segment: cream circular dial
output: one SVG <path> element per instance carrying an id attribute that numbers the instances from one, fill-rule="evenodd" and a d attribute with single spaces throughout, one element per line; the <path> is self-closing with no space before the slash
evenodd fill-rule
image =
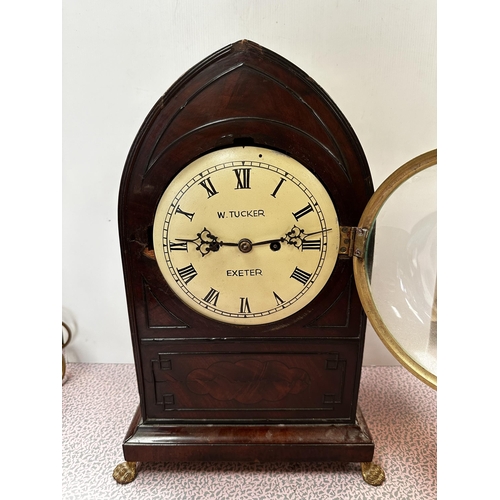
<path id="1" fill-rule="evenodd" d="M 337 260 L 339 244 L 339 226 L 336 211 L 329 195 L 319 180 L 307 169 L 291 157 L 268 149 L 253 147 L 234 147 L 210 153 L 192 162 L 173 179 L 162 196 L 156 211 L 153 230 L 154 251 L 158 265 L 168 285 L 181 300 L 200 314 L 219 321 L 241 325 L 258 325 L 280 320 L 300 311 L 318 294 L 328 281 Z"/>

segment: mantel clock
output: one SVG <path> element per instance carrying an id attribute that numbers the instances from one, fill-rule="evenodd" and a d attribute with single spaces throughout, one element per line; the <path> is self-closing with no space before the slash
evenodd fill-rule
<path id="1" fill-rule="evenodd" d="M 240 41 L 215 53 L 187 72 L 162 96 L 146 118 L 132 146 L 125 165 L 119 194 L 119 232 L 140 404 L 123 444 L 125 462 L 115 468 L 114 478 L 121 483 L 135 478 L 137 461 L 332 461 L 361 462 L 364 478 L 373 485 L 383 482 L 383 471 L 373 463 L 374 443 L 357 403 L 363 353 L 366 319 L 354 280 L 353 255 L 364 251 L 367 231 L 357 225 L 373 191 L 369 167 L 359 141 L 349 123 L 328 95 L 300 69 L 276 54 L 250 41 Z"/>

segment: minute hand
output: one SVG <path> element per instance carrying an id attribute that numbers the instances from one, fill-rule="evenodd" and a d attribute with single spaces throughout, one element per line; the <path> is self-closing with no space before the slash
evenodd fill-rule
<path id="1" fill-rule="evenodd" d="M 267 239 L 269 240 L 259 241 L 251 244 L 254 246 L 258 245 L 262 245 L 275 242 L 284 242 L 285 240 L 285 238 L 283 237 L 279 237 L 281 238 Z"/>
<path id="2" fill-rule="evenodd" d="M 307 238 L 309 236 L 317 234 L 326 232 L 331 230 L 331 228 L 327 228 L 329 229 L 319 230 L 311 233 L 303 234 L 301 235 L 305 238 Z"/>
<path id="3" fill-rule="evenodd" d="M 276 242 L 283 242 L 287 241 L 287 237 L 298 238 L 302 240 L 307 238 L 309 236 L 329 231 L 331 230 L 331 228 L 320 230 L 310 233 L 305 233 L 301 230 L 296 227 L 287 233 L 285 237 L 276 238 L 272 239 L 265 240 L 252 243 L 252 246 L 261 245 Z M 299 234 L 293 235 L 294 229 L 299 231 Z"/>

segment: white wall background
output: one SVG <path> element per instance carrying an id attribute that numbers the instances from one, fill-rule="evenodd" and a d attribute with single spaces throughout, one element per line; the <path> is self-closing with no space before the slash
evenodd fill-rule
<path id="1" fill-rule="evenodd" d="M 273 50 L 299 66 L 327 91 L 351 123 L 365 151 L 376 188 L 391 173 L 411 158 L 437 147 L 436 130 L 436 0 L 239 0 L 149 0 L 69 0 L 63 3 L 63 62 L 62 293 L 63 319 L 74 328 L 74 337 L 66 352 L 68 361 L 124 363 L 133 362 L 119 247 L 117 220 L 118 191 L 122 170 L 131 144 L 146 115 L 158 99 L 182 74 L 208 55 L 228 44 L 246 38 Z M 396 364 L 369 325 L 363 364 Z"/>

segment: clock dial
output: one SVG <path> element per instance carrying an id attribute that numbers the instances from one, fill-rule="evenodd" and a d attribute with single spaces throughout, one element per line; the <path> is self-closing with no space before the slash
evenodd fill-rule
<path id="1" fill-rule="evenodd" d="M 154 250 L 159 267 L 167 283 L 178 297 L 197 312 L 216 320 L 243 325 L 257 325 L 281 320 L 301 310 L 318 294 L 328 281 L 336 262 L 339 244 L 339 226 L 336 211 L 328 193 L 318 179 L 307 169 L 289 156 L 268 149 L 252 147 L 234 147 L 207 154 L 188 165 L 173 179 L 162 196 L 155 214 L 153 233 Z"/>

